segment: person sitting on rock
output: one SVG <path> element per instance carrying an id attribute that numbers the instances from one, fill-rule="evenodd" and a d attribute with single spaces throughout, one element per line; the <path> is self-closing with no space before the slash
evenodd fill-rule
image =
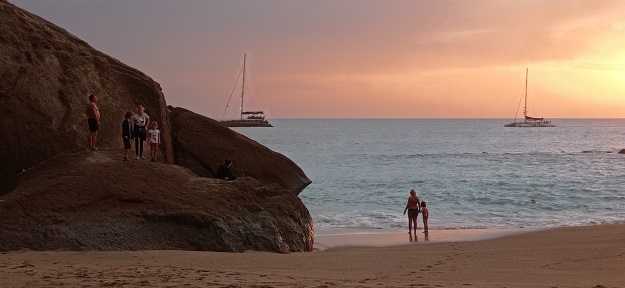
<path id="1" fill-rule="evenodd" d="M 218 167 L 215 177 L 220 179 L 227 180 L 235 180 L 236 176 L 230 171 L 230 167 L 232 163 L 231 159 L 226 159 L 223 164 Z"/>

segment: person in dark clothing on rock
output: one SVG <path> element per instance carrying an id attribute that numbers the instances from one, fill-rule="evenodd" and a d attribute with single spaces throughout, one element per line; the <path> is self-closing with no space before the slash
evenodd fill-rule
<path id="1" fill-rule="evenodd" d="M 232 163 L 233 162 L 229 159 L 228 159 L 224 161 L 224 164 L 220 165 L 217 170 L 215 177 L 220 179 L 227 180 L 234 180 L 236 179 L 236 175 L 235 175 L 230 171 L 230 167 Z"/>
<path id="2" fill-rule="evenodd" d="M 134 114 L 133 112 L 129 111 L 125 113 L 125 119 L 122 123 L 122 136 L 124 147 L 124 156 L 123 161 L 127 162 L 129 161 L 128 157 L 132 146 L 131 144 L 133 133 L 133 129 L 132 118 Z"/>

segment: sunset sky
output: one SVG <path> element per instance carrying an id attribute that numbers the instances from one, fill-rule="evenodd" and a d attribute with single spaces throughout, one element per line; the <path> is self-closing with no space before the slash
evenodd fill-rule
<path id="1" fill-rule="evenodd" d="M 248 56 L 248 77 L 252 103 L 246 103 L 246 109 L 264 109 L 269 118 L 513 118 L 524 90 L 525 69 L 529 67 L 529 114 L 549 118 L 625 118 L 625 1 L 573 0 L 534 1 L 502 0 L 483 1 L 319 0 L 235 0 L 221 1 L 187 0 L 174 1 L 160 0 L 53 0 L 8 0 L 13 4 L 49 20 L 89 43 L 93 47 L 147 74 L 161 84 L 168 104 L 183 107 L 219 120 L 234 86 L 246 52 Z M 225 118 L 235 118 L 240 100 L 239 90 L 231 101 Z"/>

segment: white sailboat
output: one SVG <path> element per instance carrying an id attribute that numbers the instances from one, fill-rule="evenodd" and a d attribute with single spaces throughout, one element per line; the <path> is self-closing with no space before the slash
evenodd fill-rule
<path id="1" fill-rule="evenodd" d="M 524 121 L 517 121 L 516 115 L 512 123 L 506 124 L 503 126 L 508 127 L 557 127 L 551 121 L 547 121 L 542 117 L 532 117 L 527 115 L 527 95 L 528 73 L 528 69 L 526 68 L 525 86 L 524 101 L 524 111 L 523 109 Z"/>
<path id="2" fill-rule="evenodd" d="M 246 76 L 246 54 L 244 54 L 244 58 L 242 72 L 243 73 L 241 94 L 240 111 L 240 119 L 230 120 L 221 120 L 220 122 L 224 125 L 230 127 L 274 127 L 265 119 L 265 115 L 263 111 L 245 111 L 244 108 L 245 84 Z M 227 109 L 230 102 L 230 98 L 226 107 Z"/>

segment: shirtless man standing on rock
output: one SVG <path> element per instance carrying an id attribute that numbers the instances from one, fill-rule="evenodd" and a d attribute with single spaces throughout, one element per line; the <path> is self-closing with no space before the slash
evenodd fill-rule
<path id="1" fill-rule="evenodd" d="M 92 93 L 89 97 L 90 103 L 89 103 L 85 113 L 88 118 L 88 125 L 89 129 L 88 134 L 88 145 L 89 149 L 93 151 L 98 149 L 96 146 L 97 131 L 100 125 L 100 113 L 98 108 L 96 104 L 97 100 L 97 96 Z"/>

